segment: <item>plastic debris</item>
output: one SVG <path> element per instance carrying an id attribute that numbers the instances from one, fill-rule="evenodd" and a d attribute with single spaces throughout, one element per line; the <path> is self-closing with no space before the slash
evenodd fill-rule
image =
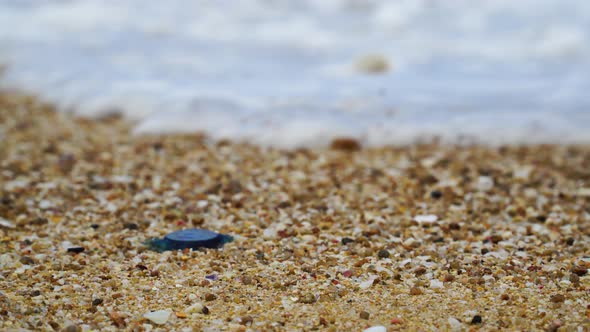
<path id="1" fill-rule="evenodd" d="M 189 248 L 193 249 L 204 248 L 219 248 L 229 242 L 233 241 L 234 237 L 203 229 L 187 229 L 168 234 L 163 238 L 156 238 L 146 241 L 146 245 L 151 249 L 160 252 L 170 250 L 180 250 Z"/>

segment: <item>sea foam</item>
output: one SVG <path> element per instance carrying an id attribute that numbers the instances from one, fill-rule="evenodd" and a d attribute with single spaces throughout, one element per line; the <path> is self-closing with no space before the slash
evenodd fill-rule
<path id="1" fill-rule="evenodd" d="M 1 87 L 35 93 L 64 111 L 91 117 L 119 111 L 136 123 L 136 134 L 204 132 L 214 139 L 230 139 L 280 147 L 327 145 L 334 137 L 353 137 L 367 145 L 404 144 L 436 138 L 446 142 L 523 143 L 589 143 L 590 135 L 590 2 L 569 0 L 470 1 L 392 0 L 216 0 L 125 1 L 107 0 L 5 0 L 0 3 L 0 63 L 7 65 L 0 79 Z"/>

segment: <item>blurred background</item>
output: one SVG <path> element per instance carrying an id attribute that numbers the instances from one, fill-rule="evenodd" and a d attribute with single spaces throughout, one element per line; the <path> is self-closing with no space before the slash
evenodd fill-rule
<path id="1" fill-rule="evenodd" d="M 175 0 L 161 1 L 125 0 L 5 0 L 0 2 L 0 62 L 5 68 L 0 80 L 0 88 L 26 91 L 58 105 L 59 110 L 92 117 L 120 112 L 136 123 L 136 133 L 204 132 L 215 139 L 225 138 L 283 147 L 326 145 L 334 137 L 353 137 L 368 145 L 402 144 L 437 139 L 450 143 L 481 142 L 495 144 L 543 143 L 590 143 L 590 4 L 583 0 L 439 0 Z"/>

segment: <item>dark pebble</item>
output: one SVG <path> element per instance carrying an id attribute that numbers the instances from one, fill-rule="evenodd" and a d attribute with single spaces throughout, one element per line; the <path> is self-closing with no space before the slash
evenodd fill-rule
<path id="1" fill-rule="evenodd" d="M 366 311 L 361 311 L 360 314 L 360 318 L 363 319 L 368 320 L 370 317 L 370 313 L 369 313 Z"/>
<path id="2" fill-rule="evenodd" d="M 85 248 L 83 247 L 72 247 L 67 249 L 67 252 L 74 253 L 80 253 L 85 251 Z"/>
<path id="3" fill-rule="evenodd" d="M 486 248 L 482 248 L 484 249 L 481 249 L 481 254 L 484 255 L 488 253 L 489 251 L 490 250 Z"/>
<path id="4" fill-rule="evenodd" d="M 133 223 L 125 223 L 124 226 L 125 229 L 133 230 L 137 230 L 139 228 L 137 224 Z"/>
<path id="5" fill-rule="evenodd" d="M 82 330 L 79 326 L 75 325 L 70 325 L 63 329 L 63 332 L 80 332 Z"/>
<path id="6" fill-rule="evenodd" d="M 103 299 L 97 298 L 93 300 L 92 303 L 93 306 L 97 306 L 102 304 L 103 303 Z"/>
<path id="7" fill-rule="evenodd" d="M 580 266 L 574 266 L 571 271 L 572 272 L 579 276 L 583 276 L 587 274 L 588 273 L 588 269 Z"/>
<path id="8" fill-rule="evenodd" d="M 442 192 L 438 190 L 435 190 L 430 193 L 431 198 L 435 199 L 439 199 L 442 198 Z"/>
<path id="9" fill-rule="evenodd" d="M 31 265 L 35 264 L 35 260 L 28 256 L 23 256 L 20 258 L 20 262 L 25 265 Z"/>
<path id="10" fill-rule="evenodd" d="M 566 243 L 568 246 L 572 246 L 574 243 L 575 242 L 574 238 L 570 238 L 572 237 L 568 238 L 566 241 Z"/>
<path id="11" fill-rule="evenodd" d="M 38 290 L 35 290 L 31 291 L 30 295 L 31 297 L 35 297 L 41 295 L 41 292 Z"/>
<path id="12" fill-rule="evenodd" d="M 354 241 L 354 239 L 346 237 L 345 237 L 341 239 L 341 243 L 344 245 L 346 245 L 350 243 L 353 243 Z"/>
<path id="13" fill-rule="evenodd" d="M 475 315 L 472 319 L 471 324 L 481 324 L 482 322 L 482 317 L 479 315 Z"/>
<path id="14" fill-rule="evenodd" d="M 207 306 L 203 306 L 202 311 L 203 314 L 208 315 L 210 312 Z"/>
<path id="15" fill-rule="evenodd" d="M 551 296 L 550 301 L 554 303 L 561 303 L 565 301 L 565 296 L 562 294 L 556 294 Z"/>
<path id="16" fill-rule="evenodd" d="M 389 258 L 390 256 L 390 255 L 389 251 L 385 250 L 386 249 L 381 249 L 380 251 L 379 249 L 378 256 L 380 258 Z"/>
<path id="17" fill-rule="evenodd" d="M 250 316 L 242 316 L 240 320 L 242 325 L 245 325 L 252 324 L 253 320 L 254 319 Z"/>
<path id="18" fill-rule="evenodd" d="M 91 224 L 90 227 L 96 230 L 97 229 L 101 226 L 98 224 Z"/>
<path id="19" fill-rule="evenodd" d="M 209 293 L 204 296 L 206 297 L 204 297 L 206 301 L 212 301 L 218 298 L 217 297 L 216 295 L 212 293 Z"/>

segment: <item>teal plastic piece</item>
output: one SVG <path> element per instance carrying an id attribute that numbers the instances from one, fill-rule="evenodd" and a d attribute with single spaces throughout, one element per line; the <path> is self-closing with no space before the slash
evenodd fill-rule
<path id="1" fill-rule="evenodd" d="M 180 250 L 189 248 L 193 249 L 204 248 L 220 248 L 227 243 L 233 241 L 233 236 L 223 234 L 203 229 L 187 229 L 168 234 L 163 238 L 155 238 L 148 240 L 145 244 L 151 249 L 160 252 L 174 250 Z"/>

